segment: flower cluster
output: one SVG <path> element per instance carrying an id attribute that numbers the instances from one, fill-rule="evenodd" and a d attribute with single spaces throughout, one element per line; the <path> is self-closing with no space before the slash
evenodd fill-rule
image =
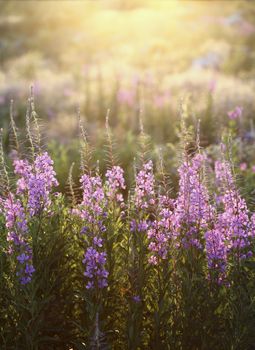
<path id="1" fill-rule="evenodd" d="M 228 260 L 231 255 L 240 260 L 240 259 L 249 258 L 252 254 L 250 250 L 251 239 L 254 231 L 252 219 L 249 218 L 249 214 L 245 200 L 241 197 L 236 188 L 234 179 L 232 174 L 230 162 L 225 161 L 215 161 L 215 169 L 216 183 L 219 190 L 219 194 L 216 198 L 217 205 L 219 206 L 219 214 L 215 218 L 211 229 L 207 231 L 205 235 L 206 247 L 206 251 L 209 269 L 213 272 L 217 272 L 217 279 L 220 284 L 225 278 Z"/>
<path id="2" fill-rule="evenodd" d="M 106 205 L 106 200 L 102 182 L 100 176 L 92 176 L 85 174 L 81 177 L 80 183 L 81 181 L 83 193 L 83 200 L 80 207 L 82 212 L 80 214 L 82 218 L 87 220 L 90 224 L 98 223 L 98 219 L 103 216 Z"/>
<path id="3" fill-rule="evenodd" d="M 178 171 L 180 176 L 179 185 L 179 193 L 175 204 L 174 221 L 174 237 L 180 237 L 181 242 L 185 247 L 194 246 L 202 249 L 200 233 L 201 230 L 206 230 L 211 219 L 214 209 L 209 202 L 209 195 L 207 189 L 203 183 L 202 172 L 203 163 L 205 159 L 203 155 L 197 153 L 191 160 L 189 159 L 183 162 Z"/>
<path id="4" fill-rule="evenodd" d="M 217 222 L 212 229 L 208 230 L 205 234 L 205 244 L 208 266 L 210 273 L 214 273 L 216 277 L 217 282 L 220 283 L 224 280 L 226 272 L 227 262 L 226 246 L 224 238 L 222 234 L 222 230 L 220 222 Z"/>
<path id="5" fill-rule="evenodd" d="M 105 183 L 99 175 L 83 174 L 80 180 L 83 193 L 82 202 L 72 212 L 80 217 L 83 223 L 81 234 L 85 244 L 83 261 L 85 273 L 87 289 L 101 289 L 107 286 L 108 280 L 106 245 L 104 241 L 106 229 L 110 211 L 109 204 L 116 203 L 122 208 L 130 208 L 131 215 L 127 215 L 130 226 L 130 231 L 137 233 L 141 239 L 134 241 L 141 246 L 145 245 L 149 252 L 147 256 L 151 264 L 156 265 L 169 257 L 170 249 L 179 248 L 188 249 L 192 247 L 206 253 L 209 276 L 215 275 L 220 284 L 227 274 L 228 262 L 233 258 L 239 260 L 251 257 L 251 245 L 255 230 L 255 213 L 251 218 L 245 201 L 240 195 L 236 187 L 230 163 L 226 161 L 215 161 L 216 195 L 215 204 L 211 204 L 208 190 L 204 180 L 204 164 L 206 159 L 204 155 L 199 153 L 193 156 L 187 156 L 179 168 L 179 191 L 176 199 L 170 198 L 167 193 L 161 194 L 156 191 L 156 182 L 154 177 L 152 160 L 143 164 L 135 179 L 135 187 L 133 195 L 129 197 L 129 205 L 125 206 L 122 192 L 125 188 L 124 171 L 120 166 L 114 166 L 105 173 Z M 36 216 L 41 210 L 49 208 L 52 188 L 58 185 L 53 168 L 53 161 L 46 152 L 37 155 L 32 165 L 26 160 L 14 159 L 14 172 L 18 175 L 16 195 L 11 194 L 6 198 L 1 200 L 1 209 L 5 216 L 7 231 L 8 229 L 9 252 L 15 255 L 17 262 L 17 274 L 22 284 L 28 283 L 31 279 L 34 269 L 32 262 L 32 250 L 30 246 L 28 231 L 29 217 Z"/>
<path id="6" fill-rule="evenodd" d="M 153 171 L 153 165 L 152 160 L 148 162 L 143 164 L 142 168 L 136 176 L 136 184 L 133 197 L 132 198 L 132 202 L 134 207 L 135 213 L 136 218 L 133 218 L 130 223 L 130 229 L 132 232 L 136 231 L 140 232 L 144 232 L 148 230 L 151 223 L 148 217 L 149 215 L 149 209 L 155 205 L 155 181 Z"/>
<path id="7" fill-rule="evenodd" d="M 28 198 L 28 206 L 29 212 L 31 216 L 38 214 L 42 209 L 47 208 L 50 204 L 50 193 L 53 187 L 59 185 L 55 177 L 56 174 L 53 169 L 53 162 L 46 151 L 42 154 L 38 154 L 34 162 L 33 166 L 29 164 L 27 160 L 14 160 L 14 170 L 16 174 L 20 176 L 20 178 L 17 182 L 17 194 L 27 194 Z"/>
<path id="8" fill-rule="evenodd" d="M 9 253 L 15 256 L 17 263 L 17 276 L 19 277 L 20 283 L 24 285 L 30 282 L 33 274 L 35 270 L 32 261 L 32 248 L 30 245 L 30 241 L 28 225 L 29 218 L 38 214 L 41 210 L 49 207 L 50 203 L 50 194 L 53 186 L 58 185 L 53 168 L 53 162 L 47 152 L 37 155 L 32 165 L 28 161 L 15 158 L 14 163 L 14 173 L 19 176 L 16 185 L 16 194 L 10 193 L 6 198 L 1 198 L 2 210 L 5 216 L 7 232 L 7 240 L 9 243 Z"/>
<path id="9" fill-rule="evenodd" d="M 152 253 L 149 259 L 149 262 L 154 265 L 158 264 L 160 259 L 167 259 L 167 254 L 169 250 L 169 243 L 171 243 L 173 230 L 172 229 L 173 211 L 174 205 L 174 201 L 165 195 L 160 195 L 158 204 L 159 208 L 159 212 L 156 218 L 152 223 L 147 233 L 148 238 L 150 242 L 149 245 L 149 249 Z"/>
<path id="10" fill-rule="evenodd" d="M 235 109 L 230 111 L 227 113 L 229 118 L 230 119 L 234 120 L 239 118 L 241 117 L 243 112 L 243 108 L 239 106 L 238 106 L 236 107 L 235 108 Z"/>
<path id="11" fill-rule="evenodd" d="M 138 173 L 136 177 L 136 182 L 134 198 L 134 203 L 137 209 L 148 209 L 150 205 L 154 205 L 155 203 L 155 198 L 154 200 L 155 192 L 154 188 L 155 184 L 155 181 L 153 173 L 153 166 L 152 161 L 148 161 L 150 162 L 144 163 L 142 168 Z"/>
<path id="12" fill-rule="evenodd" d="M 106 185 L 108 189 L 107 194 L 108 197 L 112 200 L 116 199 L 117 202 L 122 203 L 124 201 L 122 193 L 120 193 L 120 190 L 124 190 L 126 188 L 125 183 L 124 177 L 124 173 L 123 169 L 119 166 L 114 166 L 109 170 L 107 170 L 106 175 Z"/>
<path id="13" fill-rule="evenodd" d="M 107 216 L 106 209 L 107 201 L 102 181 L 100 176 L 91 176 L 85 173 L 81 178 L 80 183 L 81 181 L 83 192 L 83 199 L 81 204 L 77 210 L 76 208 L 73 212 L 79 215 L 86 224 L 83 228 L 81 232 L 90 243 L 88 247 L 85 250 L 83 262 L 85 269 L 84 276 L 88 279 L 86 286 L 87 289 L 100 289 L 107 286 L 107 280 L 108 272 L 105 267 L 106 263 L 106 253 L 102 251 L 103 243 L 101 236 L 106 229 L 104 222 Z M 117 190 L 117 186 L 114 182 L 111 187 Z"/>
<path id="14" fill-rule="evenodd" d="M 104 252 L 99 252 L 96 248 L 97 246 L 101 247 L 101 243 L 93 245 L 96 247 L 89 247 L 86 251 L 84 255 L 83 263 L 86 267 L 84 274 L 89 280 L 86 286 L 87 289 L 91 289 L 97 287 L 101 289 L 102 288 L 107 287 L 108 283 L 107 282 L 108 272 L 105 268 L 106 260 L 106 253 Z"/>
<path id="15" fill-rule="evenodd" d="M 215 164 L 215 169 L 216 179 L 222 193 L 218 200 L 220 205 L 221 203 L 223 207 L 222 211 L 218 216 L 218 222 L 221 228 L 221 232 L 224 238 L 228 254 L 232 251 L 237 255 L 238 259 L 242 259 L 250 256 L 251 254 L 249 248 L 253 234 L 252 231 L 252 222 L 250 221 L 249 214 L 245 200 L 241 197 L 236 188 L 232 174 L 230 164 L 227 162 L 221 162 L 217 161 Z"/>
<path id="16" fill-rule="evenodd" d="M 4 200 L 3 205 L 3 209 L 5 217 L 6 223 L 6 227 L 8 231 L 7 236 L 7 240 L 10 244 L 9 251 L 10 254 L 15 254 L 17 261 L 17 271 L 16 273 L 19 278 L 21 284 L 25 285 L 31 281 L 32 274 L 35 270 L 33 266 L 32 259 L 32 250 L 28 242 L 27 235 L 28 227 L 24 209 L 20 201 L 15 199 L 14 195 L 10 193 L 8 197 Z"/>

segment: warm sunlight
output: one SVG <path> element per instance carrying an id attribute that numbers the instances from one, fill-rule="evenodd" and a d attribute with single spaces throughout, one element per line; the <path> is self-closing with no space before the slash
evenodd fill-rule
<path id="1" fill-rule="evenodd" d="M 0 1 L 0 350 L 255 350 L 255 342 L 255 52 L 255 1 L 243 0 L 20 0 Z"/>

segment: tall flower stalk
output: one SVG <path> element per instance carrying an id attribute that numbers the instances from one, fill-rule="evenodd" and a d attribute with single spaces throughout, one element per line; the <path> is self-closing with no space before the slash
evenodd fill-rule
<path id="1" fill-rule="evenodd" d="M 226 252 L 228 256 L 233 255 L 238 261 L 252 256 L 251 247 L 251 240 L 254 236 L 252 221 L 250 220 L 247 205 L 244 199 L 240 195 L 236 187 L 234 179 L 231 170 L 231 166 L 229 162 L 225 161 L 216 161 L 215 166 L 215 170 L 216 180 L 219 187 L 220 193 L 218 200 L 219 205 L 222 205 L 222 210 L 218 216 L 218 224 L 220 227 L 226 247 Z"/>
<path id="2" fill-rule="evenodd" d="M 9 243 L 9 254 L 15 255 L 17 265 L 16 266 L 16 274 L 21 284 L 25 285 L 31 282 L 32 276 L 35 270 L 33 265 L 32 258 L 32 252 L 31 243 L 29 239 L 28 229 L 28 225 L 24 209 L 19 199 L 15 199 L 14 195 L 11 192 L 8 197 L 4 200 L 3 207 L 4 214 L 6 223 L 5 224 L 8 231 L 7 236 L 7 240 Z"/>
<path id="3" fill-rule="evenodd" d="M 102 234 L 106 231 L 105 220 L 107 216 L 106 209 L 107 200 L 106 200 L 102 182 L 100 175 L 92 176 L 85 174 L 81 177 L 80 183 L 81 181 L 83 192 L 83 199 L 79 207 L 78 211 L 74 211 L 79 214 L 85 225 L 82 228 L 81 233 L 88 241 L 88 247 L 85 249 L 83 263 L 85 266 L 85 270 L 84 275 L 87 281 L 86 286 L 87 289 L 92 289 L 99 290 L 107 286 L 107 282 L 108 272 L 105 268 L 106 262 L 106 252 L 102 251 L 103 243 Z"/>
<path id="4" fill-rule="evenodd" d="M 205 159 L 203 155 L 199 153 L 192 158 L 188 157 L 183 161 L 183 163 L 178 170 L 180 178 L 179 183 L 179 191 L 175 206 L 174 217 L 174 235 L 177 241 L 177 246 L 180 245 L 187 248 L 192 246 L 202 250 L 202 238 L 201 233 L 207 229 L 213 215 L 214 209 L 210 204 L 209 198 L 209 194 L 206 187 L 203 182 L 202 172 Z"/>

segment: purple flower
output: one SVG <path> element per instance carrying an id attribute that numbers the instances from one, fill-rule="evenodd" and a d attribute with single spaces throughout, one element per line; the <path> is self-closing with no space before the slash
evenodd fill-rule
<path id="1" fill-rule="evenodd" d="M 227 261 L 227 251 L 223 235 L 221 229 L 220 224 L 217 223 L 215 227 L 205 233 L 206 251 L 208 266 L 209 270 L 215 274 L 216 274 L 216 278 L 218 283 L 220 283 L 224 280 L 226 271 Z"/>
<path id="2" fill-rule="evenodd" d="M 113 200 L 116 199 L 117 202 L 123 202 L 123 195 L 118 191 L 126 189 L 124 177 L 124 172 L 122 168 L 118 166 L 113 166 L 112 169 L 106 171 L 106 178 L 107 194 L 108 197 Z"/>
<path id="3" fill-rule="evenodd" d="M 31 216 L 35 215 L 41 210 L 48 207 L 50 204 L 50 194 L 53 187 L 59 185 L 55 177 L 56 173 L 53 169 L 53 162 L 46 151 L 43 154 L 37 155 L 33 166 L 29 164 L 27 160 L 14 160 L 14 170 L 16 174 L 20 176 L 17 182 L 17 194 L 23 194 L 27 193 L 28 197 L 28 206 Z"/>
<path id="4" fill-rule="evenodd" d="M 234 120 L 239 118 L 241 117 L 243 112 L 243 108 L 238 106 L 236 106 L 234 110 L 232 110 L 227 113 L 229 118 L 230 119 Z"/>
<path id="5" fill-rule="evenodd" d="M 203 167 L 203 163 L 205 159 L 203 155 L 197 153 L 191 160 L 189 159 L 183 162 L 178 171 L 180 176 L 179 185 L 179 193 L 175 205 L 175 209 L 173 219 L 174 235 L 185 247 L 194 246 L 198 248 L 202 248 L 201 239 L 201 235 L 204 230 L 207 230 L 215 209 L 210 204 L 208 191 L 203 182 L 202 173 Z"/>
<path id="6" fill-rule="evenodd" d="M 30 256 L 24 253 L 23 253 L 17 257 L 17 260 L 22 264 L 31 258 L 30 257 Z"/>
<path id="7" fill-rule="evenodd" d="M 9 253 L 15 255 L 17 260 L 17 271 L 16 275 L 19 276 L 20 283 L 24 285 L 30 282 L 33 274 L 35 270 L 32 264 L 32 250 L 28 242 L 28 237 L 27 235 L 28 227 L 24 209 L 19 199 L 15 199 L 14 195 L 10 193 L 8 197 L 4 200 L 3 205 L 3 209 L 6 223 L 5 224 L 8 231 L 7 236 L 7 240 L 9 243 Z"/>
<path id="8" fill-rule="evenodd" d="M 155 203 L 155 190 L 154 192 L 155 181 L 153 171 L 153 167 L 152 160 L 148 162 L 143 164 L 141 169 L 136 176 L 136 184 L 133 196 L 131 198 L 131 203 L 135 212 L 135 218 L 130 220 L 130 228 L 131 232 L 146 233 L 150 228 L 151 222 L 148 218 L 149 209 L 153 207 Z"/>
<path id="9" fill-rule="evenodd" d="M 248 249 L 251 243 L 251 239 L 254 234 L 253 223 L 249 218 L 249 212 L 245 200 L 240 195 L 236 188 L 234 179 L 232 175 L 230 163 L 226 162 L 221 162 L 217 161 L 215 164 L 215 171 L 217 183 L 219 190 L 222 194 L 220 198 L 223 206 L 223 210 L 218 216 L 218 225 L 219 225 L 227 247 L 227 254 L 233 253 L 239 259 L 243 251 Z"/>
<path id="10" fill-rule="evenodd" d="M 107 201 L 102 181 L 99 176 L 92 176 L 85 174 L 81 177 L 80 181 L 82 185 L 83 193 L 83 198 L 81 203 L 77 209 L 73 210 L 73 214 L 79 215 L 85 224 L 81 231 L 82 235 L 86 234 L 86 238 L 90 241 L 90 246 L 85 249 L 84 258 L 82 262 L 85 266 L 85 270 L 84 275 L 87 281 L 86 286 L 87 289 L 100 289 L 108 286 L 107 282 L 108 272 L 105 267 L 106 263 L 106 254 L 103 250 L 103 240 L 100 235 L 106 231 L 105 220 L 107 217 L 107 213 L 106 209 L 107 205 Z M 114 189 L 118 187 L 113 180 Z"/>
<path id="11" fill-rule="evenodd" d="M 100 247 L 102 247 L 103 240 L 101 238 L 95 237 L 94 236 L 93 241 L 94 245 Z"/>
<path id="12" fill-rule="evenodd" d="M 154 203 L 154 199 L 155 193 L 154 191 L 155 181 L 153 173 L 153 166 L 152 161 L 148 161 L 150 162 L 145 163 L 142 168 L 138 173 L 136 177 L 136 183 L 134 197 L 134 203 L 137 209 L 145 209 L 149 208 L 149 205 L 153 205 Z"/>
<path id="13" fill-rule="evenodd" d="M 96 287 L 101 289 L 102 288 L 107 287 L 107 282 L 108 272 L 105 268 L 106 260 L 106 253 L 104 252 L 99 252 L 96 248 L 92 247 L 88 247 L 84 255 L 83 263 L 86 267 L 84 274 L 88 279 L 86 286 L 87 289 L 92 289 Z"/>
<path id="14" fill-rule="evenodd" d="M 19 276 L 20 283 L 24 285 L 30 282 L 33 274 L 35 270 L 32 263 L 32 249 L 29 244 L 28 225 L 28 213 L 30 217 L 36 215 L 41 210 L 48 207 L 51 203 L 50 196 L 52 188 L 58 185 L 53 168 L 53 162 L 46 151 L 44 153 L 37 155 L 33 164 L 31 164 L 26 160 L 20 160 L 15 157 L 13 161 L 15 174 L 18 175 L 16 195 L 22 199 L 16 199 L 12 192 L 3 202 L 3 210 L 6 222 L 6 228 L 8 229 L 7 240 L 9 243 L 9 253 L 15 255 L 17 262 L 17 270 L 16 275 Z M 25 203 L 25 207 L 23 207 L 23 203 Z"/>
<path id="15" fill-rule="evenodd" d="M 158 208 L 159 212 L 158 211 L 157 219 L 153 221 L 147 233 L 148 238 L 150 242 L 148 247 L 152 254 L 149 258 L 149 263 L 156 265 L 158 264 L 160 259 L 167 259 L 167 254 L 169 250 L 170 245 L 169 244 L 173 238 L 173 229 L 172 224 L 174 212 L 173 214 L 173 206 L 174 204 L 172 199 L 165 195 L 164 196 L 160 195 L 159 198 Z"/>
<path id="16" fill-rule="evenodd" d="M 138 295 L 134 295 L 132 298 L 135 303 L 140 303 L 141 301 L 141 297 Z"/>
<path id="17" fill-rule="evenodd" d="M 94 223 L 95 220 L 104 214 L 104 209 L 107 203 L 104 192 L 102 181 L 99 176 L 91 176 L 84 174 L 80 181 L 82 185 L 83 193 L 83 200 L 80 206 L 80 216 L 85 219 L 90 223 Z"/>

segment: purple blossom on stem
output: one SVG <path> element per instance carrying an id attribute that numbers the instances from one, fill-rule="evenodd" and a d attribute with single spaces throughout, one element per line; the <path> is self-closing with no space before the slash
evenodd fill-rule
<path id="1" fill-rule="evenodd" d="M 7 240 L 10 244 L 9 249 L 9 254 L 15 254 L 17 261 L 17 270 L 16 274 L 19 278 L 20 283 L 24 285 L 31 281 L 32 275 L 35 270 L 32 263 L 32 250 L 27 241 L 27 233 L 28 227 L 24 209 L 19 199 L 15 200 L 14 195 L 10 193 L 8 197 L 4 200 L 3 205 L 3 209 L 5 217 L 6 223 L 6 227 L 8 230 L 7 236 Z"/>
<path id="2" fill-rule="evenodd" d="M 134 295 L 132 298 L 135 303 L 140 303 L 141 301 L 141 297 L 138 295 Z"/>
<path id="3" fill-rule="evenodd" d="M 214 209 L 209 202 L 209 195 L 207 189 L 203 183 L 202 172 L 203 163 L 205 159 L 203 155 L 197 154 L 192 159 L 185 160 L 178 170 L 180 178 L 179 183 L 179 192 L 175 206 L 175 211 L 173 219 L 174 223 L 174 237 L 180 237 L 182 243 L 185 247 L 194 246 L 200 249 L 202 248 L 201 241 L 201 231 L 207 229 L 213 213 Z"/>
<path id="4" fill-rule="evenodd" d="M 136 176 L 136 184 L 133 197 L 132 198 L 134 208 L 138 216 L 130 221 L 130 232 L 136 232 L 136 231 L 141 233 L 149 230 L 151 226 L 151 222 L 148 217 L 149 208 L 155 204 L 155 189 L 154 191 L 155 181 L 153 171 L 153 165 L 152 161 L 147 161 L 149 162 L 143 164 L 142 168 Z"/>
<path id="5" fill-rule="evenodd" d="M 107 282 L 108 272 L 105 268 L 106 260 L 106 253 L 104 252 L 100 252 L 94 247 L 88 247 L 84 255 L 83 263 L 86 267 L 84 274 L 88 279 L 89 280 L 86 285 L 86 288 L 89 289 L 97 288 L 101 289 L 105 287 L 107 287 L 108 283 Z"/>
<path id="6" fill-rule="evenodd" d="M 116 199 L 117 202 L 123 203 L 124 199 L 123 200 L 123 196 L 120 192 L 120 190 L 124 190 L 126 188 L 125 183 L 124 177 L 124 173 L 123 169 L 119 166 L 114 166 L 109 170 L 107 170 L 106 175 L 106 185 L 108 190 L 107 192 L 107 196 L 112 200 Z"/>
<path id="7" fill-rule="evenodd" d="M 82 185 L 83 193 L 83 198 L 81 203 L 77 209 L 73 210 L 73 214 L 78 214 L 85 223 L 85 224 L 81 231 L 82 235 L 89 239 L 91 244 L 86 249 L 84 255 L 83 263 L 85 266 L 84 276 L 87 278 L 86 289 L 101 289 L 108 286 L 107 282 L 108 272 L 105 267 L 107 254 L 103 250 L 103 240 L 100 236 L 106 229 L 104 222 L 107 217 L 106 209 L 107 201 L 101 178 L 98 176 L 92 176 L 85 174 L 81 177 L 80 181 Z M 111 182 L 112 188 L 117 189 L 119 185 L 114 182 Z"/>
<path id="8" fill-rule="evenodd" d="M 150 242 L 149 247 L 148 247 L 152 254 L 149 258 L 149 263 L 156 265 L 159 263 L 159 259 L 166 259 L 169 248 L 169 244 L 172 237 L 172 222 L 174 213 L 173 212 L 173 204 L 174 206 L 173 200 L 166 196 L 161 195 L 159 198 L 159 212 L 156 220 L 152 224 L 147 233 L 148 238 Z"/>
<path id="9" fill-rule="evenodd" d="M 139 209 L 148 209 L 149 207 L 150 206 L 155 204 L 155 198 L 154 200 L 155 192 L 154 188 L 155 184 L 155 181 L 153 173 L 153 166 L 152 161 L 148 161 L 150 162 L 145 163 L 142 168 L 138 173 L 136 177 L 136 183 L 134 197 L 134 203 L 136 208 Z"/>
<path id="10" fill-rule="evenodd" d="M 230 119 L 235 120 L 241 117 L 243 112 L 243 108 L 239 106 L 236 106 L 234 110 L 232 110 L 227 113 L 229 118 Z"/>
<path id="11" fill-rule="evenodd" d="M 225 279 L 227 263 L 227 254 L 226 247 L 224 239 L 221 228 L 219 223 L 217 223 L 213 229 L 209 230 L 205 233 L 205 242 L 207 260 L 208 266 L 210 273 L 216 273 L 216 279 L 218 283 L 222 283 Z"/>
<path id="12" fill-rule="evenodd" d="M 254 234 L 252 222 L 249 218 L 249 214 L 246 202 L 240 195 L 235 185 L 234 179 L 232 175 L 230 164 L 225 161 L 223 162 L 215 161 L 215 169 L 216 179 L 220 192 L 223 193 L 220 197 L 220 202 L 223 206 L 223 211 L 218 216 L 218 224 L 220 225 L 222 234 L 224 238 L 227 249 L 228 256 L 232 251 L 239 260 L 248 256 L 246 252 L 249 248 L 251 243 L 251 239 Z"/>
<path id="13" fill-rule="evenodd" d="M 16 174 L 20 176 L 17 182 L 17 194 L 23 194 L 27 193 L 28 197 L 28 203 L 27 205 L 31 216 L 39 213 L 43 208 L 47 208 L 51 204 L 50 198 L 50 194 L 53 187 L 59 185 L 55 177 L 56 174 L 53 168 L 53 162 L 46 151 L 43 154 L 37 155 L 33 166 L 29 164 L 27 160 L 14 160 L 14 170 Z"/>
<path id="14" fill-rule="evenodd" d="M 101 178 L 98 176 L 91 176 L 84 174 L 80 181 L 82 185 L 83 193 L 83 200 L 80 206 L 81 210 L 80 214 L 82 218 L 87 220 L 90 223 L 94 223 L 100 216 L 102 217 L 104 213 L 107 201 L 106 200 L 104 191 Z"/>

